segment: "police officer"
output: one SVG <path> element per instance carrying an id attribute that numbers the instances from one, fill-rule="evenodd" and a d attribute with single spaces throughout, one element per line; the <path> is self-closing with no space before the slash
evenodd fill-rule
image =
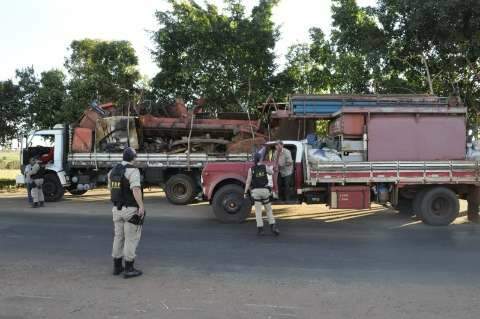
<path id="1" fill-rule="evenodd" d="M 111 199 L 114 206 L 112 210 L 114 226 L 114 236 L 112 252 L 113 261 L 114 265 L 113 270 L 113 275 L 119 275 L 123 272 L 124 279 L 142 275 L 142 271 L 134 268 L 135 253 L 141 236 L 142 226 L 145 213 L 143 199 L 143 192 L 139 169 L 132 165 L 137 155 L 133 148 L 127 147 L 123 153 L 123 161 L 115 166 L 108 174 L 109 182 L 109 188 L 111 192 Z M 123 266 L 123 258 L 125 262 L 125 266 Z"/>
<path id="2" fill-rule="evenodd" d="M 32 207 L 35 208 L 44 206 L 44 196 L 42 187 L 44 182 L 45 168 L 44 166 L 38 158 L 31 158 L 30 162 L 32 166 L 31 170 L 27 174 L 27 178 L 30 182 L 31 188 L 31 194 L 33 198 L 33 202 Z"/>
<path id="3" fill-rule="evenodd" d="M 271 184 L 270 186 L 268 175 L 272 175 L 272 170 L 263 164 L 259 164 L 261 157 L 260 153 L 255 153 L 254 158 L 254 166 L 249 169 L 245 189 L 245 198 L 249 190 L 254 201 L 257 227 L 257 235 L 263 235 L 264 233 L 262 211 L 262 204 L 265 208 L 271 231 L 277 237 L 280 233 L 274 218 L 270 201 L 271 193 Z"/>

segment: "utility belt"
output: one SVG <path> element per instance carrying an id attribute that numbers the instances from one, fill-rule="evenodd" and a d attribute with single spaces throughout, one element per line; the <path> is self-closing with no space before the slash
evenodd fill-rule
<path id="1" fill-rule="evenodd" d="M 116 209 L 118 210 L 122 210 L 124 208 L 139 208 L 137 204 L 132 204 L 118 203 L 114 203 L 114 207 L 118 208 Z"/>
<path id="2" fill-rule="evenodd" d="M 269 186 L 265 186 L 267 187 L 253 188 L 252 191 L 256 189 L 265 189 L 269 191 L 269 194 L 267 198 L 254 198 L 252 195 L 251 198 L 253 201 L 254 202 L 259 202 L 263 204 L 269 204 L 271 201 L 272 192 L 272 188 Z"/>
<path id="3" fill-rule="evenodd" d="M 143 225 L 145 219 L 146 213 L 145 211 L 144 214 L 142 217 L 136 214 L 133 215 L 128 221 L 129 223 L 140 226 Z M 114 203 L 114 205 L 119 211 L 123 209 L 121 208 L 139 208 L 138 205 L 132 205 L 120 203 L 121 204 Z"/>
<path id="4" fill-rule="evenodd" d="M 266 187 L 262 187 L 252 188 L 252 190 L 259 189 L 266 189 L 270 192 L 272 192 L 272 187 L 268 186 L 264 186 Z"/>

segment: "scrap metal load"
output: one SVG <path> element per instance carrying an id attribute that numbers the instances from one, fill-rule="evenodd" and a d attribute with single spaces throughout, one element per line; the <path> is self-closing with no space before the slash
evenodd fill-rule
<path id="1" fill-rule="evenodd" d="M 324 120 L 328 121 L 328 136 L 318 141 L 313 137 L 309 137 L 311 161 L 315 162 L 328 161 L 336 159 L 349 162 L 356 161 L 408 161 L 465 160 L 467 151 L 466 140 L 467 135 L 466 124 L 467 109 L 457 97 L 445 98 L 427 95 L 381 95 L 349 96 L 322 95 L 318 96 L 296 96 L 292 97 L 286 109 L 277 111 L 271 118 L 310 121 Z"/>
<path id="2" fill-rule="evenodd" d="M 194 112 L 189 112 L 182 100 L 177 98 L 176 103 L 168 107 L 167 116 L 154 116 L 150 114 L 134 116 L 115 116 L 115 110 L 111 104 L 103 105 L 87 110 L 74 131 L 72 145 L 72 151 L 78 153 L 95 152 L 121 152 L 125 146 L 129 145 L 142 152 L 153 153 L 201 153 L 214 154 L 237 153 L 250 153 L 254 145 L 262 145 L 266 141 L 265 136 L 259 133 L 260 125 L 259 120 L 248 119 L 247 113 L 220 113 L 214 118 L 198 111 Z M 103 114 L 97 110 L 102 109 Z"/>

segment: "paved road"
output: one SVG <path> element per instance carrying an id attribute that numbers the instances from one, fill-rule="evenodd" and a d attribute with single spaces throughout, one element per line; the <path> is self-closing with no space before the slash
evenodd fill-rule
<path id="1" fill-rule="evenodd" d="M 340 214 L 329 212 L 322 206 L 277 207 L 275 211 L 280 218 L 282 235 L 278 238 L 267 236 L 257 239 L 253 222 L 237 225 L 223 225 L 215 222 L 208 206 L 201 204 L 184 207 L 168 205 L 162 194 L 152 191 L 147 196 L 148 217 L 138 254 L 138 265 L 145 273 L 143 277 L 127 280 L 111 276 L 110 256 L 112 229 L 106 194 L 99 192 L 80 198 L 67 197 L 65 201 L 36 210 L 29 209 L 22 198 L 0 194 L 0 319 L 15 318 L 316 318 L 480 318 L 480 226 L 468 223 L 461 217 L 454 226 L 442 228 L 429 227 L 390 211 L 378 208 L 368 212 L 345 211 Z"/>

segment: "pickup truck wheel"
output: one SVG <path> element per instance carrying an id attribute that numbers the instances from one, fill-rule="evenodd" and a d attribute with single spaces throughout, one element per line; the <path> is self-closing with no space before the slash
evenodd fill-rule
<path id="1" fill-rule="evenodd" d="M 44 177 L 44 181 L 42 189 L 43 189 L 44 197 L 46 202 L 53 202 L 58 201 L 63 197 L 64 193 L 64 189 L 59 180 L 57 176 L 53 174 L 46 174 Z"/>
<path id="2" fill-rule="evenodd" d="M 459 201 L 456 194 L 450 189 L 443 187 L 435 187 L 425 192 L 420 204 L 421 218 L 424 223 L 435 226 L 444 226 L 448 225 L 458 217 L 459 213 Z"/>
<path id="3" fill-rule="evenodd" d="M 187 175 L 183 174 L 177 174 L 169 178 L 166 183 L 165 190 L 166 196 L 169 202 L 176 205 L 184 205 L 188 204 L 192 202 L 196 195 L 195 188 L 196 190 L 195 182 L 193 178 Z"/>
<path id="4" fill-rule="evenodd" d="M 224 223 L 240 223 L 244 221 L 251 212 L 252 204 L 250 200 L 243 197 L 244 189 L 238 185 L 224 185 L 215 194 L 212 201 L 212 205 L 215 216 L 220 221 Z"/>

